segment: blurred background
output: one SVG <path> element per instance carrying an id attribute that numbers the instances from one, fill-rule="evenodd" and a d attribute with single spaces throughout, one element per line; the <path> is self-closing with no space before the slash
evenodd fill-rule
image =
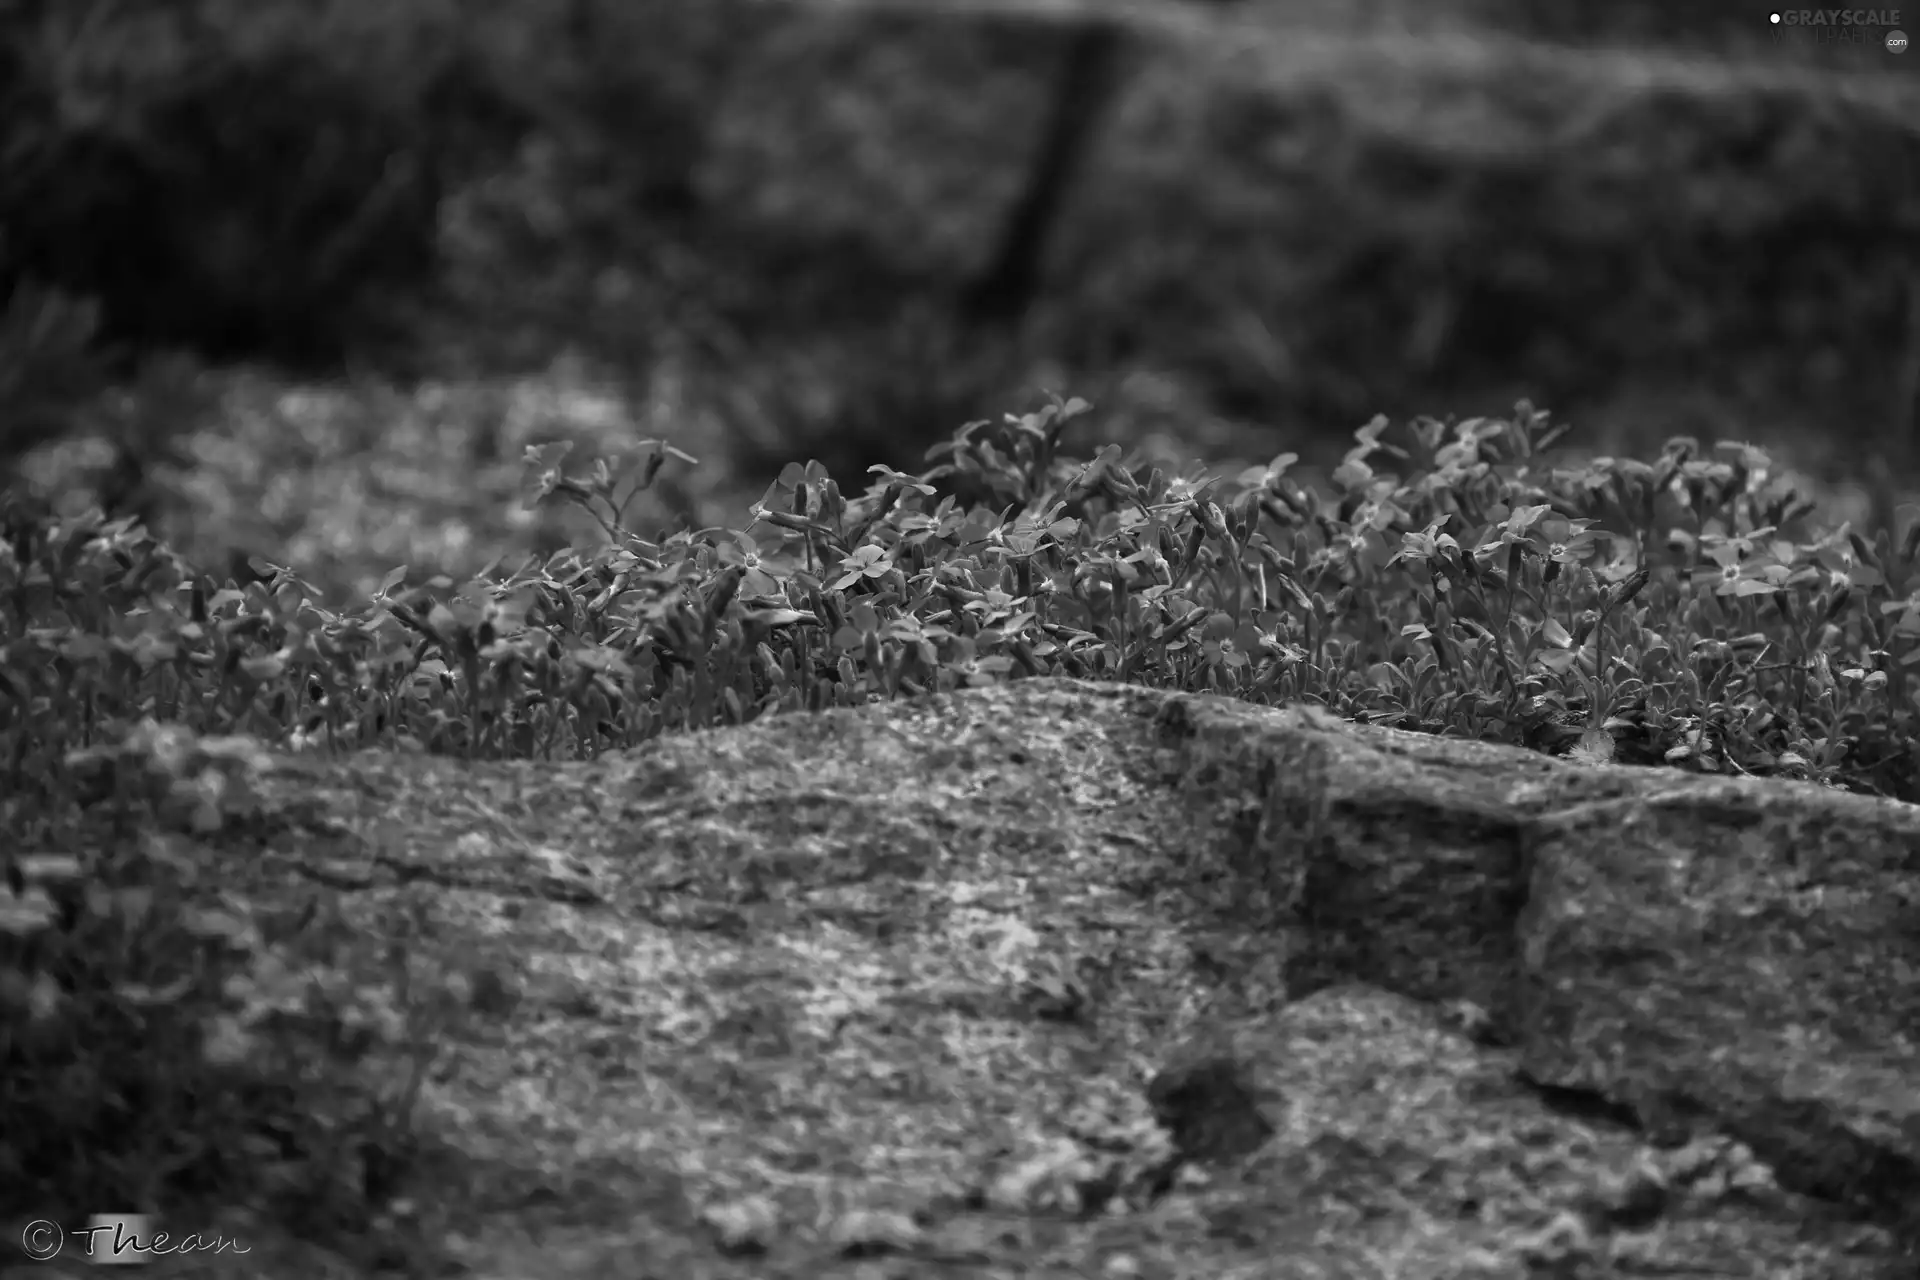
<path id="1" fill-rule="evenodd" d="M 570 531 L 509 507 L 521 446 L 561 436 L 603 453 L 661 437 L 701 459 L 651 496 L 659 523 L 732 523 L 786 461 L 818 458 L 854 491 L 873 462 L 921 471 L 925 449 L 970 419 L 1034 407 L 1049 390 L 1094 402 L 1069 444 L 1123 443 L 1178 463 L 1334 459 L 1371 416 L 1504 414 L 1523 396 L 1573 424 L 1586 452 L 1650 452 L 1675 433 L 1761 443 L 1869 521 L 1920 472 L 1920 62 L 1891 26 L 1837 26 L 1746 0 L 962 0 L 0 0 L 0 477 L 140 515 L 209 569 L 292 560 L 323 586 L 351 592 L 400 562 L 462 574 L 511 547 L 551 548 Z"/>

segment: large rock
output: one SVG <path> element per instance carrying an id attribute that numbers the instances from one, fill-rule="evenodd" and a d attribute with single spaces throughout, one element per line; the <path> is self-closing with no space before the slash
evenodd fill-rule
<path id="1" fill-rule="evenodd" d="M 1345 724 L 1323 713 L 1060 680 L 1022 683 L 677 738 L 587 764 L 485 763 L 380 755 L 286 761 L 264 784 L 279 829 L 235 864 L 238 887 L 269 903 L 324 884 L 353 936 L 384 937 L 403 919 L 416 959 L 466 971 L 485 1026 L 449 1043 L 419 1117 L 438 1149 L 411 1180 L 478 1276 L 647 1274 L 1423 1277 L 1635 1274 L 1857 1277 L 1914 1275 L 1920 1161 L 1920 810 L 1795 784 L 1564 763 L 1523 751 Z"/>

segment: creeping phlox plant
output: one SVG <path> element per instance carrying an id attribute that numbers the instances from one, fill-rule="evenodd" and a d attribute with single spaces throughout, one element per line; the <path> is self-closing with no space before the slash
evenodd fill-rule
<path id="1" fill-rule="evenodd" d="M 1774 477 L 1760 450 L 1673 440 L 1654 461 L 1607 458 L 1556 468 L 1547 453 L 1565 430 L 1523 403 L 1512 419 L 1365 425 L 1324 488 L 1301 482 L 1292 453 L 1228 478 L 1166 473 L 1106 447 L 1087 460 L 1061 453 L 1062 432 L 1088 409 L 1076 400 L 960 429 L 921 476 L 876 466 L 866 492 L 848 497 L 818 464 L 790 465 L 735 528 L 688 529 L 651 541 L 629 528 L 630 503 L 687 454 L 653 440 L 624 468 L 599 459 L 573 471 L 563 444 L 528 449 L 524 500 L 578 504 L 600 523 L 600 544 L 491 568 L 470 581 L 412 581 L 402 565 L 357 607 L 330 610 L 294 566 L 265 563 L 247 586 L 202 574 L 132 521 L 61 513 L 13 497 L 0 515 L 0 727 L 8 849 L 0 898 L 0 1106 L 23 1121 L 0 1139 L 0 1181 L 144 1206 L 186 1186 L 276 1187 L 309 1205 L 350 1205 L 405 1135 L 406 1114 L 448 1019 L 472 1016 L 478 974 L 416 971 L 399 920 L 378 964 L 343 961 L 320 908 L 267 920 L 213 873 L 212 849 L 273 836 L 255 786 L 271 749 L 323 753 L 376 747 L 484 758 L 581 759 L 668 733 L 1013 679 L 1064 675 L 1328 707 L 1341 716 L 1600 759 L 1788 777 L 1915 799 L 1915 541 L 1812 526 L 1813 505 Z"/>

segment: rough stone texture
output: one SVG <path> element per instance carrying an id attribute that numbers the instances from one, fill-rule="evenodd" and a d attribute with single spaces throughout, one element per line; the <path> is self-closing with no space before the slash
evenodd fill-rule
<path id="1" fill-rule="evenodd" d="M 588 764 L 475 764 L 395 755 L 288 761 L 266 784 L 278 816 L 235 841 L 234 888 L 294 910 L 318 883 L 338 909 L 338 936 L 381 948 L 404 927 L 414 963 L 468 973 L 480 1023 L 448 1042 L 419 1104 L 429 1147 L 403 1187 L 471 1275 L 1420 1277 L 1606 1276 L 1909 1277 L 1916 1273 L 1920 1090 L 1916 809 L 1803 786 L 1561 762 L 1516 750 L 1343 724 L 1322 713 L 1062 680 L 1021 683 L 677 738 Z"/>
<path id="2" fill-rule="evenodd" d="M 1280 914 L 1302 926 L 1290 994 L 1325 980 L 1360 979 L 1424 1000 L 1462 1000 L 1489 1013 L 1488 1037 L 1519 1047 L 1521 1072 L 1556 1098 L 1585 1095 L 1664 1146 L 1717 1130 L 1748 1144 L 1792 1188 L 1915 1228 L 1920 1218 L 1920 812 L 1903 805 L 1792 784 L 1626 769 L 1582 769 L 1508 749 L 1326 723 L 1311 736 L 1257 709 L 1179 701 L 1161 719 L 1202 744 L 1258 743 L 1225 766 L 1205 746 L 1182 780 L 1189 793 L 1242 809 L 1215 808 L 1216 848 L 1280 881 Z"/>

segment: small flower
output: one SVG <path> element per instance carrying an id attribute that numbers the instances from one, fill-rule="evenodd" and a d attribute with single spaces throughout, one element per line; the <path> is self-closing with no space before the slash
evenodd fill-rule
<path id="1" fill-rule="evenodd" d="M 1740 597 L 1771 593 L 1779 588 L 1769 580 L 1766 567 L 1743 562 L 1741 549 L 1736 542 L 1724 542 L 1706 547 L 1706 554 L 1713 564 L 1696 570 L 1692 579 L 1697 585 L 1711 586 L 1714 595 Z"/>
<path id="2" fill-rule="evenodd" d="M 716 543 L 721 563 L 739 565 L 745 570 L 739 586 L 740 594 L 748 596 L 778 595 L 782 589 L 781 580 L 769 571 L 770 563 L 764 557 L 754 539 L 746 533 L 733 532 L 730 540 Z"/>
<path id="3" fill-rule="evenodd" d="M 883 577 L 894 568 L 893 562 L 884 549 L 871 545 L 863 545 L 839 563 L 841 574 L 831 585 L 832 590 L 843 590 L 864 578 L 875 579 Z"/>
<path id="4" fill-rule="evenodd" d="M 1444 516 L 1430 523 L 1424 530 L 1403 533 L 1401 549 L 1388 561 L 1389 565 L 1404 560 L 1411 562 L 1423 562 L 1438 558 L 1443 547 L 1458 551 L 1458 543 L 1451 535 L 1438 532 L 1451 516 Z"/>
<path id="5" fill-rule="evenodd" d="M 1576 764 L 1592 765 L 1610 762 L 1614 756 L 1615 746 L 1613 738 L 1602 728 L 1589 728 L 1582 735 L 1579 741 L 1567 754 L 1567 759 Z"/>

